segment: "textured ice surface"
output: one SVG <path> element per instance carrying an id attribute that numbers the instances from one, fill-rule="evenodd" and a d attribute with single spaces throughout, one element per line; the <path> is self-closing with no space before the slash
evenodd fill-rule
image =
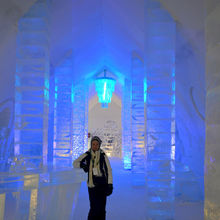
<path id="1" fill-rule="evenodd" d="M 15 219 L 49 219 L 72 219 L 77 200 L 80 187 L 82 181 L 85 181 L 86 177 L 82 171 L 70 168 L 68 169 L 53 169 L 45 168 L 41 170 L 35 170 L 35 172 L 30 172 L 0 173 L 0 219 L 14 220 Z"/>

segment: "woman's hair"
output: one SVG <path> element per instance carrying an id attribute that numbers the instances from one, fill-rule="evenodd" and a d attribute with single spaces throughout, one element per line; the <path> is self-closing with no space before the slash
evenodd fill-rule
<path id="1" fill-rule="evenodd" d="M 92 137 L 91 141 L 91 145 L 94 140 L 95 140 L 99 142 L 99 146 L 101 146 L 102 140 L 97 136 L 93 136 L 95 137 Z"/>

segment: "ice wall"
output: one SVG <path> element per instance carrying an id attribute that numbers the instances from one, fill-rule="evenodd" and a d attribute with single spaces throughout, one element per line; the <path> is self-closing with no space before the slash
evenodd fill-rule
<path id="1" fill-rule="evenodd" d="M 131 118 L 131 110 L 132 112 L 131 105 L 131 96 L 132 98 L 131 89 L 131 80 L 127 79 L 125 79 L 124 82 L 122 100 L 122 115 L 121 113 L 122 119 L 121 117 L 122 125 L 122 155 L 123 159 L 124 169 L 131 169 L 131 165 L 132 149 L 132 132 L 131 127 L 132 129 Z"/>
<path id="2" fill-rule="evenodd" d="M 204 32 L 199 31 L 195 37 L 190 37 L 185 33 L 193 33 L 188 29 L 186 30 L 182 25 L 178 23 L 176 28 L 177 32 L 176 39 L 176 144 L 175 167 L 176 182 L 175 187 L 175 194 L 176 204 L 182 204 L 182 206 L 189 206 L 195 204 L 200 204 L 200 210 L 197 210 L 198 214 L 202 219 L 204 194 L 204 158 L 205 136 L 205 57 Z"/>
<path id="3" fill-rule="evenodd" d="M 87 149 L 88 145 L 88 85 L 84 82 L 83 81 L 76 84 L 74 84 L 74 96 L 73 109 L 72 130 L 73 134 L 72 153 L 72 158 L 75 159 Z"/>
<path id="4" fill-rule="evenodd" d="M 29 1 L 23 0 L 19 4 L 15 5 L 14 2 L 5 1 L 1 1 L 0 6 L 0 25 L 1 29 L 0 42 L 0 170 L 5 171 L 9 169 L 10 163 L 10 158 L 13 157 L 14 152 L 13 151 L 14 145 L 13 141 L 14 131 L 14 74 L 15 70 L 16 50 L 16 42 L 17 22 L 30 5 L 32 5 L 34 0 Z"/>
<path id="5" fill-rule="evenodd" d="M 146 117 L 147 121 L 146 128 L 147 141 L 146 145 L 147 153 L 147 215 L 149 219 L 173 219 L 174 215 L 175 187 L 175 102 L 175 22 L 166 10 L 165 11 L 157 1 L 146 1 L 146 57 L 147 95 L 147 102 Z"/>
<path id="6" fill-rule="evenodd" d="M 48 30 L 48 4 L 46 0 L 40 0 L 19 20 L 18 24 L 16 62 L 15 85 L 15 114 L 14 155 L 20 157 L 21 154 L 27 167 L 39 167 L 47 163 L 48 141 L 48 121 L 49 99 L 49 50 L 47 30 Z"/>
<path id="7" fill-rule="evenodd" d="M 169 0 L 170 1 L 160 0 L 162 4 L 169 12 L 175 20 L 177 24 L 176 34 L 176 144 L 175 167 L 176 182 L 175 187 L 175 201 L 176 208 L 183 210 L 175 214 L 175 219 L 183 219 L 182 211 L 187 213 L 189 208 L 198 206 L 194 210 L 198 219 L 203 219 L 204 183 L 204 157 L 205 135 L 205 64 L 205 28 L 204 24 L 205 18 L 205 7 L 204 0 L 187 0 L 183 1 Z"/>
<path id="8" fill-rule="evenodd" d="M 219 60 L 220 50 L 219 42 L 220 36 L 219 26 L 220 22 L 219 16 L 220 12 L 220 3 L 217 1 L 207 1 L 206 2 L 207 11 L 206 24 L 206 87 L 207 91 L 206 96 L 206 136 L 205 159 L 205 220 L 215 220 L 220 219 L 220 187 L 219 189 L 220 181 L 220 149 L 219 145 L 220 141 L 220 110 L 219 106 L 220 100 L 220 64 Z"/>
<path id="9" fill-rule="evenodd" d="M 7 99 L 1 102 L 0 103 L 0 171 L 8 171 L 10 164 L 11 159 L 13 156 L 13 151 L 14 147 L 13 138 L 14 133 L 13 131 L 14 125 L 13 127 L 14 120 L 13 113 L 14 107 L 14 103 L 12 98 L 7 98 Z"/>
<path id="10" fill-rule="evenodd" d="M 50 136 L 50 132 L 53 133 L 53 143 L 48 147 L 52 148 L 52 155 L 48 155 L 49 157 L 53 157 L 53 164 L 56 166 L 62 166 L 67 167 L 72 166 L 72 150 L 73 136 L 72 131 L 73 109 L 74 98 L 73 85 L 73 76 L 72 78 L 73 70 L 73 62 L 72 51 L 68 54 L 62 59 L 60 64 L 55 68 L 53 77 L 51 77 L 51 80 L 54 80 L 54 86 L 53 91 L 50 90 L 53 96 L 53 102 L 50 107 L 51 111 L 53 111 L 53 119 L 51 127 L 48 132 Z"/>
<path id="11" fill-rule="evenodd" d="M 145 177 L 146 173 L 145 168 L 145 158 L 146 154 L 145 145 L 145 129 L 144 94 L 144 64 L 142 60 L 134 53 L 132 55 L 132 59 L 131 80 L 132 78 L 131 87 L 131 129 L 132 139 L 131 137 L 132 151 L 131 163 L 133 178 L 133 185 L 145 185 Z"/>

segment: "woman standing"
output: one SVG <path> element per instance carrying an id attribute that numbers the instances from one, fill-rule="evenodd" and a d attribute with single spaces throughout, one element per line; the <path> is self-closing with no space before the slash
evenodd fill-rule
<path id="1" fill-rule="evenodd" d="M 105 153 L 100 148 L 102 142 L 100 138 L 95 135 L 91 140 L 91 148 L 86 152 L 81 155 L 72 163 L 75 168 L 81 168 L 88 173 L 88 178 L 87 182 L 89 195 L 90 205 L 90 210 L 88 216 L 88 220 L 105 220 L 106 212 L 105 208 L 106 206 L 106 197 L 112 194 L 113 188 L 112 175 L 112 171 L 109 160 Z"/>

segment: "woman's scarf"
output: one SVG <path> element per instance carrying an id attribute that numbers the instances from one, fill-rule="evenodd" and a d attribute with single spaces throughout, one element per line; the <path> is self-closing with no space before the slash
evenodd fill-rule
<path id="1" fill-rule="evenodd" d="M 94 167 L 97 171 L 97 175 L 95 176 L 102 176 L 102 174 L 100 170 L 100 154 L 101 150 L 99 148 L 99 150 L 94 152 L 92 149 L 90 149 L 91 157 L 89 169 L 89 184 L 88 182 L 89 187 L 94 187 L 93 178 L 93 169 Z"/>

